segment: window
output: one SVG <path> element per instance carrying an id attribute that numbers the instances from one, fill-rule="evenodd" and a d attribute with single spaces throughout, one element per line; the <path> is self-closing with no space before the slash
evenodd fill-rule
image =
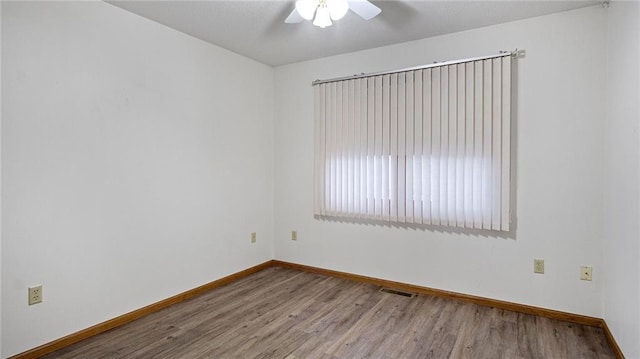
<path id="1" fill-rule="evenodd" d="M 489 58 L 437 65 L 412 70 L 318 83 L 314 83 L 315 155 L 314 214 L 321 216 L 366 219 L 402 223 L 410 223 L 509 231 L 510 179 L 510 124 L 511 54 L 501 54 Z"/>

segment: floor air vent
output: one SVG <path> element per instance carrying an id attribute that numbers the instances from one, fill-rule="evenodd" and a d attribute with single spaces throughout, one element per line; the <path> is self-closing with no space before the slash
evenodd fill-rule
<path id="1" fill-rule="evenodd" d="M 382 292 L 397 295 L 406 297 L 410 298 L 414 297 L 415 294 L 392 289 L 390 288 L 384 288 L 384 287 L 380 289 L 380 292 Z"/>

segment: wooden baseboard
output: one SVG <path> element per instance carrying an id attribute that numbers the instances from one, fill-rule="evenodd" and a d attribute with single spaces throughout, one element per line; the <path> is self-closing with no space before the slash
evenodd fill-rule
<path id="1" fill-rule="evenodd" d="M 590 326 L 600 327 L 602 319 L 598 318 L 564 312 L 521 304 L 503 301 L 481 297 L 425 287 L 353 274 L 286 262 L 276 260 L 273 265 L 335 277 L 357 281 L 404 291 L 459 300 L 476 304 L 486 306 L 545 317 L 567 321 Z"/>
<path id="2" fill-rule="evenodd" d="M 605 320 L 603 318 L 601 325 L 601 326 L 608 341 L 614 352 L 619 359 L 624 359 L 624 355 L 621 349 L 617 343 Z"/>
<path id="3" fill-rule="evenodd" d="M 602 328 L 609 343 L 619 359 L 624 359 L 623 353 L 615 340 L 604 319 L 526 305 L 436 289 L 381 279 L 315 267 L 277 260 L 271 260 L 266 262 L 166 299 L 80 331 L 14 356 L 8 359 L 28 359 L 37 358 L 109 330 L 123 325 L 172 305 L 176 304 L 265 269 L 275 266 L 303 271 L 381 286 L 404 291 L 453 299 L 491 307 L 560 320 Z"/>
<path id="4" fill-rule="evenodd" d="M 602 328 L 609 343 L 619 359 L 624 359 L 624 356 L 620 348 L 617 344 L 605 321 L 600 318 L 581 315 L 510 302 L 430 288 L 354 274 L 276 260 L 274 260 L 272 265 L 293 269 L 334 277 L 366 283 L 419 294 L 429 295 L 458 300 L 484 306 L 492 307 L 559 320 L 585 325 Z"/>
<path id="5" fill-rule="evenodd" d="M 135 320 L 175 304 L 179 303 L 219 287 L 230 283 L 257 272 L 261 271 L 274 265 L 274 261 L 271 260 L 266 262 L 222 278 L 187 291 L 120 316 L 64 337 L 11 357 L 8 359 L 35 359 L 76 343 L 80 341 L 104 332 L 131 322 Z"/>

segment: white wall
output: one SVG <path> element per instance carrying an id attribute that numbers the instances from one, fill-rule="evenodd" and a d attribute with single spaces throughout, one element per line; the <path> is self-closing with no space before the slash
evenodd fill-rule
<path id="1" fill-rule="evenodd" d="M 605 202 L 604 260 L 606 268 L 604 294 L 604 317 L 627 358 L 640 358 L 640 139 L 639 135 L 640 123 L 640 6 L 638 2 L 628 2 L 612 1 L 608 10 L 608 56 L 607 76 L 608 100 L 606 133 Z"/>
<path id="2" fill-rule="evenodd" d="M 2 113 L 2 92 L 1 90 L 2 86 L 0 86 L 0 276 L 1 278 L 2 258 L 2 217 L 1 213 L 2 193 L 2 185 L 1 174 L 2 170 L 1 161 L 2 155 L 1 144 Z M 2 73 L 2 58 L 1 54 L 2 50 L 2 7 L 0 3 L 0 83 L 1 85 Z M 2 313 L 2 287 L 0 284 L 0 357 L 2 357 L 2 327 L 1 323 Z"/>
<path id="3" fill-rule="evenodd" d="M 2 215 L 2 356 L 12 355 L 273 258 L 273 69 L 101 2 L 2 2 Z M 27 286 L 43 284 L 44 303 L 27 307 Z M 250 245 L 250 231 L 258 232 L 258 243 Z"/>
<path id="4" fill-rule="evenodd" d="M 276 68 L 275 147 L 276 168 L 275 255 L 277 259 L 470 294 L 598 317 L 602 315 L 603 264 L 602 258 L 603 216 L 603 136 L 605 111 L 606 11 L 599 6 L 588 8 L 354 53 L 284 66 Z M 516 149 L 517 229 L 505 238 L 489 233 L 389 227 L 368 224 L 317 220 L 312 217 L 313 105 L 311 81 L 360 73 L 386 70 L 494 53 L 515 48 L 526 49 L 526 57 L 517 60 L 517 108 L 514 143 Z M 579 280 L 579 265 L 592 265 L 594 280 L 590 282 Z M 546 275 L 532 274 L 532 258 L 545 258 Z M 298 241 L 289 240 L 292 228 L 298 230 Z"/>
<path id="5" fill-rule="evenodd" d="M 638 81 L 638 3 L 629 11 L 615 1 L 607 12 L 599 6 L 281 67 L 272 69 L 103 3 L 1 3 L 2 40 L 1 179 L 2 186 L 1 269 L 1 357 L 12 355 L 272 258 L 605 318 L 628 358 L 638 358 L 640 287 L 640 210 L 640 153 L 638 131 Z M 517 229 L 506 235 L 482 232 L 396 227 L 312 219 L 312 177 L 313 143 L 311 80 L 392 69 L 524 47 L 528 56 L 517 60 L 517 111 L 514 126 Z M 45 303 L 31 307 L 26 306 L 26 287 L 43 283 Z M 594 265 L 594 282 L 578 281 L 578 266 Z M 546 275 L 532 274 L 532 258 L 545 258 Z M 249 244 L 250 231 L 258 231 L 258 244 Z M 298 242 L 289 239 L 291 229 L 299 230 Z M 33 321 L 43 323 L 33 332 Z"/>

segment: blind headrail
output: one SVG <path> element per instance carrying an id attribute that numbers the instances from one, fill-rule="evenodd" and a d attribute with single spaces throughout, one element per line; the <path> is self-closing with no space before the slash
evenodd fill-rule
<path id="1" fill-rule="evenodd" d="M 330 79 L 320 80 L 316 80 L 312 82 L 312 86 L 328 83 L 376 76 L 397 73 L 412 71 L 423 69 L 438 67 L 456 64 L 476 61 L 508 56 L 512 56 L 516 57 L 524 54 L 524 50 L 519 50 L 517 49 L 511 52 L 507 51 L 501 51 L 497 54 L 463 59 L 441 62 L 437 62 L 430 64 L 400 69 L 376 72 L 372 73 L 364 73 Z"/>

